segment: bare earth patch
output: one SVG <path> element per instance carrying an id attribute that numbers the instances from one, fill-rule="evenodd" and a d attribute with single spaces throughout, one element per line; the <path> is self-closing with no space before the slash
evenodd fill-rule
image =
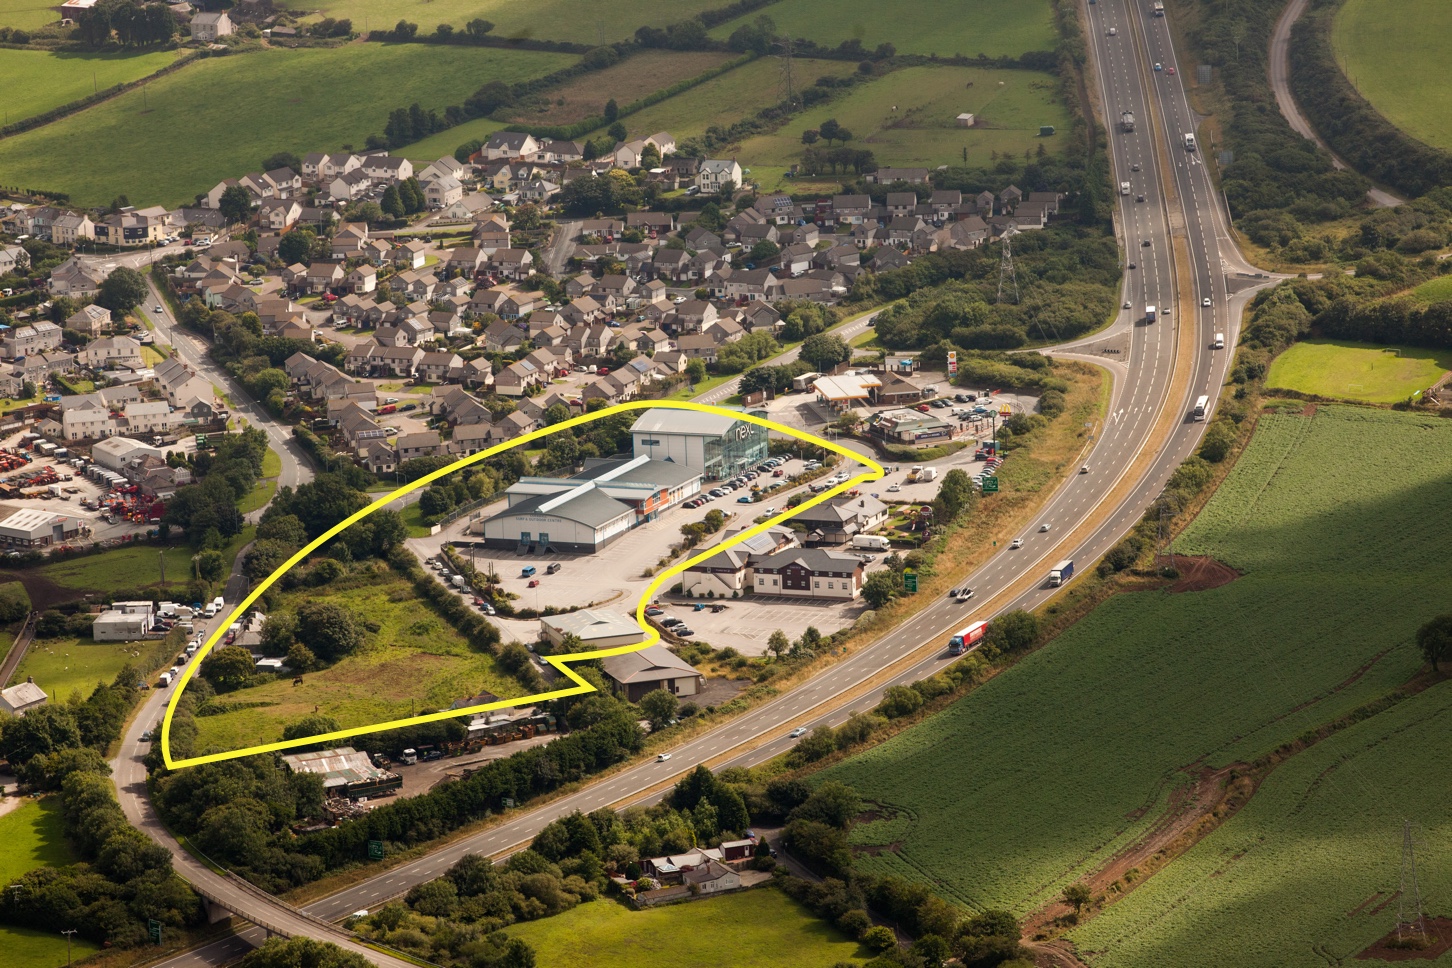
<path id="1" fill-rule="evenodd" d="M 1434 961 L 1452 949 L 1452 918 L 1438 917 L 1426 919 L 1427 930 L 1431 940 L 1426 948 L 1403 948 L 1390 946 L 1396 941 L 1396 932 L 1392 931 L 1355 956 L 1358 960 L 1395 961 L 1406 961 L 1419 960 Z"/>
<path id="2" fill-rule="evenodd" d="M 1179 573 L 1180 577 L 1171 583 L 1167 590 L 1173 593 L 1201 591 L 1217 588 L 1228 584 L 1241 576 L 1237 570 L 1210 557 L 1175 555 L 1172 559 L 1173 566 Z"/>

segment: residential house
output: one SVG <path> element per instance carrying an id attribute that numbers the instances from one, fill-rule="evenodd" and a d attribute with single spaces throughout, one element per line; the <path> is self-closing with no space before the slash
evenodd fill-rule
<path id="1" fill-rule="evenodd" d="M 423 431 L 400 435 L 397 440 L 397 451 L 399 460 L 404 461 L 416 458 L 434 456 L 442 452 L 443 448 L 443 443 L 438 433 L 434 431 Z"/>
<path id="2" fill-rule="evenodd" d="M 865 180 L 872 184 L 892 184 L 896 183 L 915 184 L 928 184 L 931 176 L 929 169 L 923 168 L 910 168 L 884 167 L 866 175 Z"/>
<path id="3" fill-rule="evenodd" d="M 854 536 L 868 533 L 885 523 L 889 513 L 886 505 L 878 499 L 864 495 L 856 497 L 839 497 L 802 512 L 793 518 L 793 523 L 800 523 L 808 529 L 807 542 L 814 544 L 840 544 L 851 541 Z"/>
<path id="4" fill-rule="evenodd" d="M 98 337 L 112 326 L 112 317 L 109 310 L 98 305 L 92 304 L 84 307 L 66 319 L 65 324 L 67 328 L 93 339 Z M 6 352 L 5 356 L 12 357 L 26 354 Z"/>
<path id="5" fill-rule="evenodd" d="M 61 327 L 46 320 L 39 320 L 28 326 L 19 326 L 6 330 L 0 344 L 3 348 L 3 355 L 7 360 L 57 350 L 62 345 L 63 335 Z M 85 311 L 93 308 L 104 315 L 105 325 L 110 326 L 110 312 L 104 308 L 87 306 L 73 316 L 85 316 L 88 322 L 90 315 Z"/>
<path id="6" fill-rule="evenodd" d="M 376 291 L 378 276 L 377 270 L 372 264 L 363 264 L 354 269 L 346 276 L 346 283 L 349 289 L 353 294 L 360 295 Z"/>
<path id="7" fill-rule="evenodd" d="M 506 278 L 518 280 L 526 278 L 533 272 L 533 255 L 526 249 L 505 248 L 494 251 L 488 258 L 488 265 L 491 270 Z"/>
<path id="8" fill-rule="evenodd" d="M 94 239 L 94 224 L 87 214 L 63 213 L 56 218 L 51 227 L 51 240 L 55 245 L 74 247 L 79 241 Z"/>
<path id="9" fill-rule="evenodd" d="M 457 178 L 451 175 L 441 175 L 422 183 L 427 204 L 430 209 L 444 209 L 462 201 L 464 197 L 463 187 Z"/>
<path id="10" fill-rule="evenodd" d="M 539 144 L 530 134 L 505 131 L 498 131 L 493 134 L 481 150 L 482 155 L 487 161 L 512 160 L 532 156 L 538 152 Z"/>
<path id="11" fill-rule="evenodd" d="M 93 340 L 78 355 L 78 362 L 94 370 L 116 369 L 128 367 L 138 367 L 142 366 L 141 344 L 127 335 Z"/>
<path id="12" fill-rule="evenodd" d="M 718 193 L 726 183 L 739 187 L 742 183 L 743 173 L 740 165 L 733 159 L 726 160 L 706 159 L 701 162 L 695 176 L 695 183 L 700 192 L 706 194 Z"/>
<path id="13" fill-rule="evenodd" d="M 190 22 L 190 29 L 193 37 L 205 43 L 213 43 L 220 37 L 231 35 L 234 31 L 234 26 L 226 11 L 218 12 L 203 12 L 193 15 Z"/>
<path id="14" fill-rule="evenodd" d="M 269 199 L 258 205 L 256 216 L 259 226 L 278 232 L 283 232 L 291 228 L 301 216 L 302 206 L 295 200 Z"/>
<path id="15" fill-rule="evenodd" d="M 399 156 L 391 156 L 385 152 L 364 156 L 360 168 L 377 184 L 395 184 L 413 177 L 414 171 L 411 162 L 406 158 Z"/>

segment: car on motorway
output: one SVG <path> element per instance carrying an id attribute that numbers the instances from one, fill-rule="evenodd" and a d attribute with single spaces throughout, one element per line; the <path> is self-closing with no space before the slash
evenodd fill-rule
<path id="1" fill-rule="evenodd" d="M 968 587 L 964 587 L 955 593 L 955 598 L 957 602 L 961 603 L 969 601 L 974 595 L 974 590 Z"/>
<path id="2" fill-rule="evenodd" d="M 1125 300 L 1122 308 L 1127 310 L 1132 308 L 1132 302 L 1128 300 Z"/>
<path id="3" fill-rule="evenodd" d="M 1112 36 L 1117 36 L 1117 28 L 1110 26 L 1107 31 L 1107 36 L 1114 37 Z"/>
<path id="4" fill-rule="evenodd" d="M 1080 467 L 1079 474 L 1089 474 L 1089 464 L 1085 464 Z"/>
<path id="5" fill-rule="evenodd" d="M 1154 62 L 1154 71 L 1159 72 L 1163 70 L 1162 64 L 1159 62 Z"/>
<path id="6" fill-rule="evenodd" d="M 656 762 L 665 762 L 671 759 L 672 753 L 662 753 L 658 755 Z"/>
<path id="7" fill-rule="evenodd" d="M 1136 196 L 1136 202 L 1142 203 L 1145 201 L 1145 197 L 1142 193 Z"/>
<path id="8" fill-rule="evenodd" d="M 1051 526 L 1049 523 L 1043 523 L 1039 529 L 1039 533 L 1044 533 L 1049 531 Z"/>
<path id="9" fill-rule="evenodd" d="M 1010 550 L 1014 550 L 1022 548 L 1023 544 L 1023 538 L 1014 538 L 1010 545 Z"/>
<path id="10" fill-rule="evenodd" d="M 159 314 L 163 313 L 163 308 L 160 304 L 153 307 L 153 312 Z"/>
<path id="11" fill-rule="evenodd" d="M 1166 71 L 1166 73 L 1172 76 L 1176 74 L 1176 70 L 1173 66 L 1169 66 Z"/>
<path id="12" fill-rule="evenodd" d="M 791 731 L 789 738 L 795 739 L 806 735 L 808 731 L 807 727 L 798 727 Z"/>
<path id="13" fill-rule="evenodd" d="M 1141 164 L 1136 162 L 1131 164 L 1131 171 L 1136 172 L 1141 171 Z"/>
<path id="14" fill-rule="evenodd" d="M 1150 247 L 1152 243 L 1150 239 L 1144 239 L 1141 243 L 1141 247 Z"/>
<path id="15" fill-rule="evenodd" d="M 1210 297 L 1202 297 L 1202 306 L 1207 307 L 1212 307 L 1212 301 Z"/>
<path id="16" fill-rule="evenodd" d="M 1131 270 L 1137 269 L 1137 264 L 1133 262 L 1129 262 L 1127 268 Z"/>

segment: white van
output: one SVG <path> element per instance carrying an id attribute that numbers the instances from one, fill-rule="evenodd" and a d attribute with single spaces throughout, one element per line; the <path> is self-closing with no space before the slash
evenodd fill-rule
<path id="1" fill-rule="evenodd" d="M 1120 182 L 1120 194 L 1123 196 L 1128 196 L 1131 191 L 1131 187 L 1128 181 Z"/>
<path id="2" fill-rule="evenodd" d="M 1223 333 L 1217 332 L 1214 336 L 1213 349 L 1223 349 L 1225 345 L 1225 337 Z"/>

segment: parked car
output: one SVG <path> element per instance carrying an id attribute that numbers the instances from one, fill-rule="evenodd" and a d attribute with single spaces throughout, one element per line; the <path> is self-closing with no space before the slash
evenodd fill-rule
<path id="1" fill-rule="evenodd" d="M 658 606 L 654 605 L 650 605 L 644 610 L 645 614 L 652 617 L 659 616 L 664 614 L 664 610 Z"/>
<path id="2" fill-rule="evenodd" d="M 670 630 L 676 635 L 680 637 L 692 637 L 695 633 L 688 627 L 684 625 L 677 625 Z"/>
<path id="3" fill-rule="evenodd" d="M 556 574 L 561 570 L 562 566 L 559 562 L 553 562 L 548 565 L 546 571 L 547 574 Z"/>

